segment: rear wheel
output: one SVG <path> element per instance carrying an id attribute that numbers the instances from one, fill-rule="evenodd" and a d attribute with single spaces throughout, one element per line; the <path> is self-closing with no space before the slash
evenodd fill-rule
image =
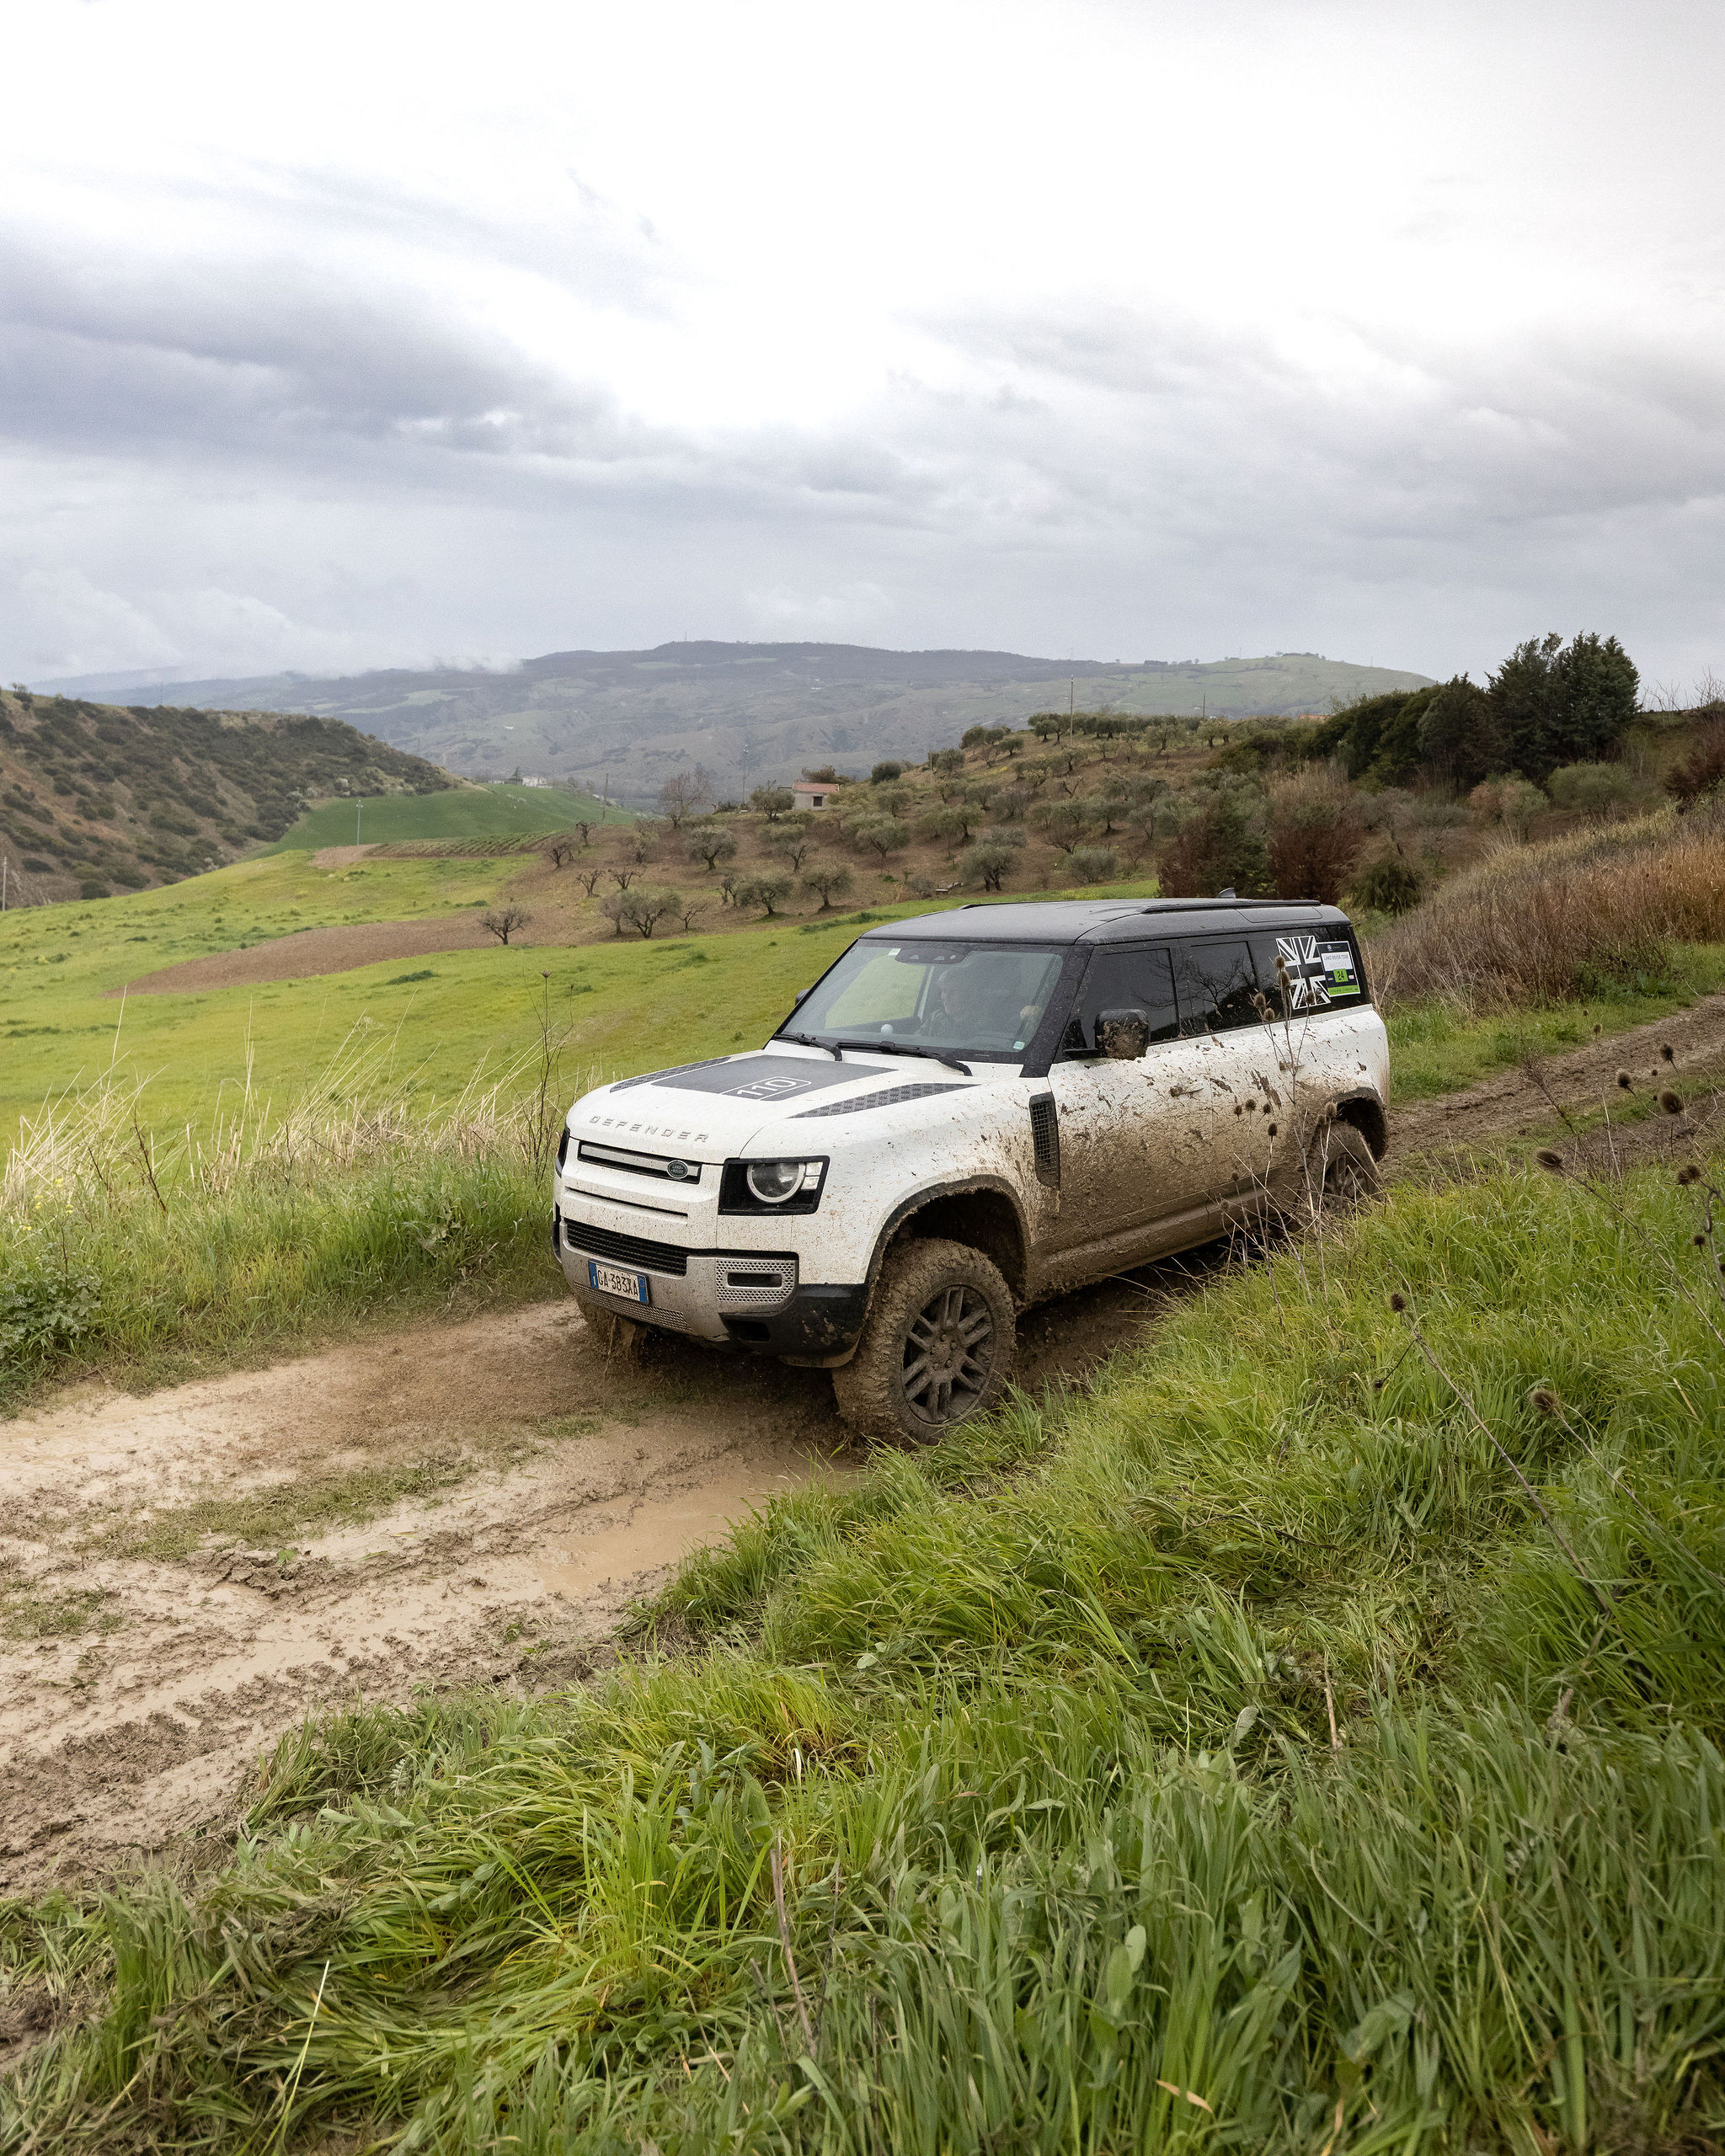
<path id="1" fill-rule="evenodd" d="M 1010 1375 L 1015 1346 L 1015 1309 L 1005 1280 L 990 1260 L 969 1246 L 941 1239 L 902 1242 L 887 1257 L 856 1354 L 832 1374 L 841 1417 L 860 1433 L 925 1444 L 937 1441 L 955 1425 L 996 1405 Z"/>
<path id="2" fill-rule="evenodd" d="M 1377 1194 L 1382 1182 L 1377 1161 L 1362 1133 L 1351 1123 L 1338 1122 L 1327 1126 L 1314 1145 L 1311 1164 L 1309 1209 L 1314 1217 L 1338 1218 L 1357 1210 Z"/>

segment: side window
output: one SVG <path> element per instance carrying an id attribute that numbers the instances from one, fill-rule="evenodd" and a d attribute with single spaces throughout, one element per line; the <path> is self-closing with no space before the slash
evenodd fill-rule
<path id="1" fill-rule="evenodd" d="M 1309 1014 L 1328 1008 L 1368 1002 L 1363 969 L 1351 935 L 1346 931 L 1324 930 L 1314 932 L 1295 931 L 1282 937 L 1273 933 L 1255 935 L 1251 941 L 1264 993 L 1276 1017 L 1282 1014 L 1282 982 L 1286 980 L 1289 1009 L 1293 1014 Z"/>
<path id="2" fill-rule="evenodd" d="M 1064 1054 L 1094 1053 L 1098 1048 L 1097 1022 L 1102 1011 L 1136 1007 L 1147 1012 L 1151 1043 L 1176 1038 L 1178 1025 L 1172 962 L 1165 947 L 1104 947 L 1095 954 L 1085 975 L 1063 1044 Z"/>
<path id="3" fill-rule="evenodd" d="M 1183 941 L 1173 946 L 1181 1034 L 1186 1038 L 1215 1033 L 1264 1022 L 1252 954 L 1247 938 Z"/>

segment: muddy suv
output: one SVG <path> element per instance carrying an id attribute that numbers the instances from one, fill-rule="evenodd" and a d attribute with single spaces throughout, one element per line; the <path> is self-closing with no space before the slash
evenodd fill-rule
<path id="1" fill-rule="evenodd" d="M 808 991 L 761 1050 L 684 1065 L 595 1089 L 569 1111 L 554 1180 L 553 1238 L 571 1289 L 587 1311 L 832 1371 L 841 1414 L 861 1432 L 927 1440 L 996 1401 L 1012 1371 L 1016 1314 L 1037 1301 L 1203 1243 L 1267 1213 L 1357 1198 L 1374 1186 L 1386 1142 L 1386 1043 L 1348 920 L 1332 907 L 1220 899 L 984 905 L 879 926 L 862 936 Z"/>

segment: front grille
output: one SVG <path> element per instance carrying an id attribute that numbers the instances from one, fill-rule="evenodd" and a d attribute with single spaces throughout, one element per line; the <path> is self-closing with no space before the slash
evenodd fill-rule
<path id="1" fill-rule="evenodd" d="M 969 1088 L 960 1084 L 924 1082 L 900 1085 L 857 1097 L 802 1112 L 792 1119 L 809 1119 L 843 1115 Z"/>
<path id="2" fill-rule="evenodd" d="M 588 1255 L 669 1275 L 686 1276 L 688 1253 L 686 1249 L 642 1237 L 614 1232 L 569 1219 L 563 1227 L 566 1246 Z"/>
<path id="3" fill-rule="evenodd" d="M 649 1154 L 601 1145 L 583 1139 L 577 1146 L 577 1159 L 582 1162 L 652 1177 L 689 1187 L 701 1182 L 701 1164 L 675 1156 Z M 676 1177 L 670 1173 L 673 1165 L 682 1171 Z"/>

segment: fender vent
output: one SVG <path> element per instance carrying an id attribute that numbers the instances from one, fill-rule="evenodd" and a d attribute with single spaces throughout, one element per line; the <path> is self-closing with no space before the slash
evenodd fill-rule
<path id="1" fill-rule="evenodd" d="M 1056 1103 L 1051 1093 L 1033 1097 L 1028 1105 L 1033 1139 L 1035 1171 L 1040 1182 L 1058 1188 L 1060 1180 L 1060 1141 Z"/>

